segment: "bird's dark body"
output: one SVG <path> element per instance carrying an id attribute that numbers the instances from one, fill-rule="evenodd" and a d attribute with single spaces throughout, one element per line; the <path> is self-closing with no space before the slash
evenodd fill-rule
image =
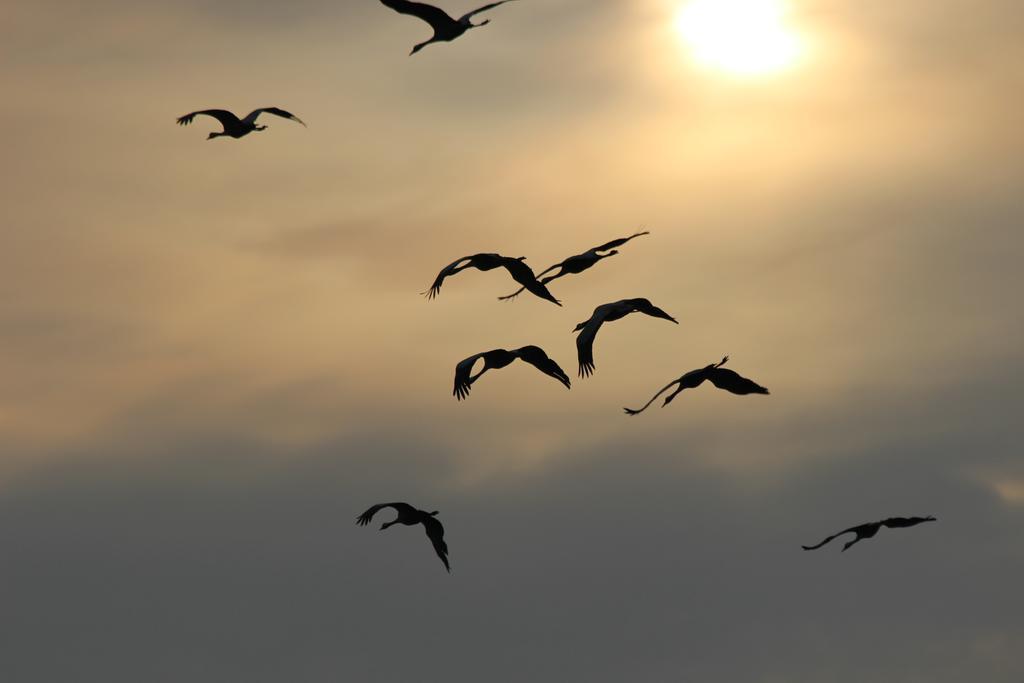
<path id="1" fill-rule="evenodd" d="M 446 570 L 450 572 L 450 566 L 448 558 L 448 548 L 446 543 L 443 539 L 444 533 L 443 525 L 436 518 L 438 511 L 428 512 L 416 508 L 406 503 L 395 502 L 374 505 L 357 517 L 357 525 L 364 526 L 369 524 L 376 512 L 385 507 L 390 507 L 396 510 L 397 516 L 393 521 L 384 523 L 379 530 L 384 530 L 396 524 L 411 526 L 423 524 L 427 535 L 432 543 L 436 553 L 444 565 Z"/>
<path id="2" fill-rule="evenodd" d="M 539 282 L 530 267 L 524 263 L 525 257 L 512 258 L 495 253 L 480 253 L 458 259 L 442 269 L 425 295 L 431 299 L 437 296 L 445 279 L 469 268 L 473 268 L 483 271 L 488 271 L 503 267 L 514 280 L 536 296 L 561 306 L 561 304 L 543 284 Z"/>
<path id="3" fill-rule="evenodd" d="M 571 388 L 571 381 L 562 368 L 539 347 L 533 345 L 529 345 L 514 350 L 496 349 L 471 356 L 458 363 L 455 372 L 453 395 L 460 401 L 468 396 L 473 383 L 489 370 L 505 368 L 515 360 L 519 359 L 533 366 L 545 374 L 559 381 L 567 388 Z M 485 361 L 483 367 L 476 375 L 472 375 L 472 369 L 479 360 Z"/>
<path id="4" fill-rule="evenodd" d="M 213 137 L 231 137 L 235 139 L 239 139 L 256 130 L 256 125 L 244 128 L 233 128 L 230 130 L 226 130 L 219 135 L 214 135 L 208 139 L 213 139 Z"/>
<path id="5" fill-rule="evenodd" d="M 844 552 L 853 545 L 863 540 L 873 538 L 883 526 L 890 528 L 905 528 L 936 520 L 932 515 L 925 517 L 913 517 L 905 518 L 901 517 L 889 518 L 880 521 L 854 526 L 832 535 L 815 545 L 811 546 L 801 546 L 805 550 L 813 550 L 821 547 L 842 535 L 849 533 L 855 533 L 855 538 L 844 545 L 842 552 Z"/>
<path id="6" fill-rule="evenodd" d="M 456 19 L 452 17 L 440 8 L 421 2 L 413 2 L 409 0 L 380 0 L 382 4 L 400 13 L 416 17 L 428 23 L 433 28 L 433 36 L 428 40 L 414 46 L 410 54 L 414 54 L 431 43 L 440 42 L 449 42 L 461 36 L 470 29 L 486 25 L 489 19 L 477 24 L 473 24 L 471 20 L 473 16 L 481 12 L 491 9 L 512 0 L 499 0 L 483 6 L 469 12 Z"/>
<path id="7" fill-rule="evenodd" d="M 469 30 L 471 25 L 454 22 L 439 29 L 435 28 L 434 34 L 432 42 L 450 42 L 461 36 Z"/>
<path id="8" fill-rule="evenodd" d="M 234 127 L 229 130 L 227 129 L 219 136 L 227 136 L 235 139 L 239 139 L 252 132 L 256 131 L 257 129 L 256 125 L 245 126 L 243 124 L 238 127 Z"/>
<path id="9" fill-rule="evenodd" d="M 613 248 L 620 246 L 637 237 L 649 234 L 646 230 L 623 238 L 619 238 L 591 249 L 581 254 L 572 256 L 556 264 L 537 274 L 540 283 L 545 286 L 554 280 L 566 275 L 579 274 L 591 268 L 601 260 L 620 253 Z M 512 300 L 522 292 L 525 287 L 509 295 L 499 297 L 499 300 Z M 540 277 L 555 269 L 559 269 L 555 274 L 547 277 Z"/>
<path id="10" fill-rule="evenodd" d="M 596 366 L 593 356 L 593 344 L 597 333 L 603 323 L 618 320 L 634 312 L 640 312 L 650 316 L 665 319 L 678 324 L 674 318 L 666 312 L 655 306 L 647 298 L 623 299 L 622 300 L 598 306 L 588 320 L 578 324 L 574 330 L 579 333 L 576 340 L 579 366 L 579 376 L 584 377 L 590 376 L 594 371 Z"/>
<path id="11" fill-rule="evenodd" d="M 640 409 L 623 408 L 627 415 L 635 415 L 644 411 L 655 399 L 674 385 L 678 385 L 675 390 L 664 399 L 663 407 L 667 406 L 678 394 L 684 390 L 698 387 L 706 381 L 711 381 L 716 387 L 737 395 L 758 394 L 769 394 L 768 389 L 747 378 L 743 377 L 730 369 L 720 367 L 730 360 L 727 355 L 719 363 L 708 365 L 703 368 L 690 371 L 667 385 L 658 392 Z"/>
<path id="12" fill-rule="evenodd" d="M 485 353 L 483 357 L 486 369 L 501 369 L 506 367 L 516 360 L 518 356 L 514 353 L 503 349 L 497 349 Z"/>
<path id="13" fill-rule="evenodd" d="M 743 377 L 731 369 L 716 367 L 708 372 L 707 379 L 717 387 L 738 395 L 761 394 L 767 395 L 769 392 L 766 388 L 747 378 Z"/>
<path id="14" fill-rule="evenodd" d="M 505 264 L 506 258 L 496 253 L 482 253 L 468 257 L 470 261 L 470 266 L 482 271 L 489 271 L 500 267 Z"/>
<path id="15" fill-rule="evenodd" d="M 210 132 L 207 139 L 211 140 L 217 137 L 231 137 L 237 139 L 245 136 L 254 131 L 263 131 L 268 127 L 257 125 L 256 121 L 260 114 L 265 113 L 273 114 L 288 119 L 293 120 L 305 126 L 304 122 L 292 113 L 276 107 L 263 107 L 252 111 L 244 119 L 240 119 L 230 111 L 218 109 L 203 110 L 190 113 L 178 118 L 177 123 L 182 126 L 189 125 L 197 115 L 205 115 L 217 119 L 223 126 L 223 132 Z"/>
<path id="16" fill-rule="evenodd" d="M 583 272 L 591 267 L 607 256 L 598 256 L 596 253 L 589 252 L 570 257 L 559 264 L 564 274 L 578 274 Z"/>

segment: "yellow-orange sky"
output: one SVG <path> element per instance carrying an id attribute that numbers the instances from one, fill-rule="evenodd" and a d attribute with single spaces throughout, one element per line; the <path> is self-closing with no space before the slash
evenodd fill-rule
<path id="1" fill-rule="evenodd" d="M 738 365 L 779 388 L 771 403 L 728 402 L 741 419 L 773 421 L 845 393 L 826 389 L 879 382 L 888 391 L 915 391 L 921 382 L 956 381 L 956 360 L 977 343 L 991 356 L 1009 352 L 1020 321 L 1000 314 L 999 296 L 1009 296 L 1008 274 L 988 264 L 1017 239 L 1004 227 L 971 213 L 1015 201 L 1013 169 L 1021 148 L 1005 90 L 1020 74 L 1019 61 L 989 46 L 966 56 L 927 39 L 910 7 L 858 11 L 839 2 L 798 7 L 791 23 L 814 49 L 814 59 L 772 77 L 738 83 L 692 64 L 671 29 L 672 2 L 640 2 L 557 9 L 505 8 L 489 28 L 409 60 L 403 50 L 423 27 L 375 7 L 282 9 L 224 18 L 187 4 L 176 10 L 109 4 L 76 17 L 53 5 L 17 12 L 6 41 L 5 80 L 14 87 L 3 120 L 9 162 L 6 173 L 4 432 L 20 445 L 74 440 L 108 429 L 149 405 L 183 401 L 186 421 L 231 419 L 243 430 L 315 439 L 386 414 L 438 423 L 441 432 L 519 415 L 554 424 L 544 432 L 631 428 L 605 418 L 686 369 L 730 352 Z M 490 378 L 465 406 L 448 399 L 453 362 L 484 348 L 538 342 L 565 366 L 575 366 L 570 328 L 600 302 L 646 295 L 682 320 L 679 330 L 635 318 L 607 330 L 598 344 L 600 372 L 567 395 L 542 379 L 516 369 Z M 527 298 L 506 306 L 493 301 L 509 287 L 501 275 L 472 273 L 450 282 L 435 303 L 417 298 L 440 267 L 461 254 L 487 250 L 526 256 L 536 270 L 644 224 L 653 232 L 598 269 L 557 283 L 564 310 Z M 191 109 L 220 105 L 241 110 L 270 103 L 304 116 L 309 130 L 275 120 L 265 135 L 204 143 L 209 120 L 179 130 L 172 118 Z M 715 417 L 728 399 L 708 395 L 684 408 L 699 423 Z M 977 30 L 1001 30 L 995 16 L 973 16 Z M 679 417 L 650 417 L 658 429 L 676 429 Z"/>

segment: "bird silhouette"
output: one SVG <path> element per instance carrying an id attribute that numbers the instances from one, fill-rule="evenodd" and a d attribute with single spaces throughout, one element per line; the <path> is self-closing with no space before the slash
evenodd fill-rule
<path id="1" fill-rule="evenodd" d="M 571 388 L 570 379 L 560 366 L 539 347 L 531 345 L 512 350 L 498 349 L 476 354 L 456 364 L 453 395 L 459 400 L 467 398 L 473 383 L 488 370 L 505 368 L 517 358 L 532 365 L 545 374 L 561 382 L 567 389 Z M 484 362 L 484 367 L 475 375 L 471 374 L 475 364 L 481 358 Z"/>
<path id="2" fill-rule="evenodd" d="M 541 283 L 545 285 L 556 279 L 569 274 L 578 274 L 592 267 L 602 259 L 615 255 L 619 253 L 615 248 L 620 246 L 637 237 L 650 234 L 647 230 L 633 234 L 628 237 L 616 239 L 577 255 L 572 256 L 548 268 L 537 275 Z M 523 287 L 509 295 L 497 297 L 501 300 L 511 300 L 518 296 L 526 288 Z M 561 269 L 553 275 L 542 279 L 542 276 L 557 268 Z"/>
<path id="3" fill-rule="evenodd" d="M 709 380 L 717 387 L 735 394 L 743 395 L 752 394 L 770 394 L 767 389 L 729 369 L 721 368 L 730 358 L 726 355 L 719 363 L 708 365 L 703 368 L 690 371 L 667 385 L 659 391 L 640 409 L 623 408 L 627 415 L 636 415 L 642 412 L 653 403 L 656 398 L 677 383 L 679 387 L 665 399 L 662 407 L 667 406 L 683 389 L 694 388 Z"/>
<path id="4" fill-rule="evenodd" d="M 428 512 L 417 509 L 406 503 L 400 502 L 375 504 L 357 517 L 357 525 L 364 526 L 370 522 L 376 512 L 383 508 L 388 507 L 394 508 L 399 513 L 395 520 L 383 524 L 379 530 L 384 530 L 393 525 L 400 524 L 411 526 L 418 524 L 424 524 L 426 534 L 430 540 L 436 553 L 443 563 L 446 569 L 450 573 L 447 545 L 443 538 L 444 534 L 444 529 L 442 525 L 436 518 L 438 511 Z"/>
<path id="5" fill-rule="evenodd" d="M 589 319 L 578 324 L 572 332 L 578 332 L 582 330 L 576 340 L 579 365 L 579 375 L 585 377 L 589 376 L 596 370 L 593 355 L 593 344 L 597 333 L 603 323 L 618 320 L 634 312 L 640 312 L 655 317 L 665 319 L 677 324 L 677 320 L 661 309 L 655 306 L 647 298 L 634 298 L 601 305 L 596 308 Z"/>
<path id="6" fill-rule="evenodd" d="M 423 294 L 432 299 L 437 296 L 445 279 L 468 268 L 475 268 L 482 271 L 487 271 L 500 267 L 505 268 L 516 282 L 535 295 L 561 306 L 561 302 L 555 298 L 545 286 L 538 281 L 531 268 L 523 262 L 526 257 L 515 258 L 502 256 L 495 253 L 483 253 L 470 256 L 466 256 L 456 260 L 441 270 L 429 290 Z"/>
<path id="7" fill-rule="evenodd" d="M 844 545 L 842 552 L 844 552 L 857 542 L 874 537 L 882 526 L 890 528 L 904 528 L 931 521 L 936 521 L 936 517 L 929 516 L 925 517 L 913 517 L 907 518 L 899 517 L 889 518 L 876 522 L 859 525 L 844 530 L 828 537 L 816 545 L 810 546 L 800 546 L 805 550 L 814 550 L 823 546 L 839 536 L 848 533 L 855 533 L 856 537 Z"/>
<path id="8" fill-rule="evenodd" d="M 238 139 L 254 131 L 262 131 L 266 129 L 266 125 L 260 126 L 256 125 L 256 120 L 262 112 L 268 113 L 292 120 L 306 126 L 304 122 L 293 114 L 277 107 L 265 107 L 253 110 L 244 119 L 240 119 L 230 111 L 218 109 L 203 110 L 190 113 L 178 118 L 177 123 L 184 126 L 190 124 L 196 115 L 207 115 L 216 119 L 223 125 L 223 132 L 209 132 L 208 140 L 223 136 L 228 136 Z"/>
<path id="9" fill-rule="evenodd" d="M 471 11 L 456 19 L 447 14 L 444 10 L 428 4 L 406 0 L 381 0 L 382 4 L 400 13 L 417 17 L 430 24 L 435 34 L 428 40 L 414 46 L 409 56 L 414 54 L 431 43 L 445 41 L 451 41 L 460 36 L 470 29 L 487 25 L 491 20 L 486 20 L 478 24 L 471 23 L 471 18 L 475 15 L 493 8 L 512 0 L 501 0 L 483 6 Z"/>

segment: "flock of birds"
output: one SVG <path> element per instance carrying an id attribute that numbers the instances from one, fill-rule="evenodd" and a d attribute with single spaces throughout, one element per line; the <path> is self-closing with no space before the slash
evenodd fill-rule
<path id="1" fill-rule="evenodd" d="M 619 254 L 617 248 L 650 232 L 642 231 L 606 243 L 565 259 L 537 274 L 525 263 L 526 257 L 508 257 L 492 252 L 461 257 L 442 269 L 424 295 L 431 299 L 437 297 L 446 279 L 470 268 L 487 271 L 503 268 L 520 287 L 510 294 L 498 298 L 503 301 L 513 300 L 525 291 L 561 307 L 561 303 L 546 286 L 562 276 L 581 274 L 604 259 Z M 474 383 L 487 371 L 505 368 L 518 358 L 571 389 L 571 380 L 563 369 L 541 347 L 530 345 L 511 350 L 494 349 L 469 356 L 456 365 L 453 394 L 459 401 L 467 398 Z M 631 298 L 596 306 L 590 318 L 575 326 L 579 377 L 589 377 L 596 369 L 593 346 L 598 332 L 604 323 L 618 320 L 636 312 L 679 324 L 676 319 L 646 298 Z M 453 41 L 471 29 L 487 25 L 490 20 L 474 23 L 472 17 L 514 0 L 499 0 L 477 8 L 455 19 L 438 7 L 408 0 L 379 0 L 382 4 L 400 13 L 417 17 L 432 26 L 433 37 L 412 47 L 410 57 L 432 43 Z M 666 406 L 683 390 L 697 387 L 707 381 L 716 387 L 737 395 L 769 394 L 768 389 L 730 369 L 721 367 L 730 359 L 726 356 L 721 361 L 687 372 L 658 391 L 648 402 L 638 409 L 623 408 L 631 417 L 642 413 L 662 394 L 675 387 L 661 405 Z M 451 572 L 443 526 L 437 518 L 438 511 L 426 512 L 404 502 L 377 503 L 356 518 L 358 526 L 368 525 L 376 513 L 386 507 L 394 508 L 397 518 L 380 526 L 381 531 L 397 524 L 408 526 L 423 525 L 427 536 L 447 571 Z M 279 107 L 261 107 L 241 118 L 227 110 L 209 109 L 192 112 L 176 119 L 179 125 L 189 125 L 197 115 L 209 116 L 220 122 L 224 130 L 209 133 L 207 140 L 223 137 L 239 138 L 268 127 L 255 123 L 261 114 L 270 114 L 306 125 L 299 117 Z M 859 541 L 874 537 L 881 528 L 903 528 L 937 520 L 927 517 L 897 517 L 851 527 L 830 536 L 814 546 L 802 546 L 804 550 L 815 550 L 844 534 L 853 533 L 856 537 L 844 545 L 843 552 Z M 474 375 L 473 370 L 480 360 L 483 367 Z"/>

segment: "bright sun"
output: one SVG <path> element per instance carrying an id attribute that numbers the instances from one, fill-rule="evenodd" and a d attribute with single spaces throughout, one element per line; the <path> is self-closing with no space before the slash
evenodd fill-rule
<path id="1" fill-rule="evenodd" d="M 759 75 L 781 71 L 795 62 L 800 52 L 799 38 L 785 23 L 787 8 L 787 0 L 689 0 L 676 15 L 675 26 L 697 61 L 707 66 L 738 75 Z"/>

